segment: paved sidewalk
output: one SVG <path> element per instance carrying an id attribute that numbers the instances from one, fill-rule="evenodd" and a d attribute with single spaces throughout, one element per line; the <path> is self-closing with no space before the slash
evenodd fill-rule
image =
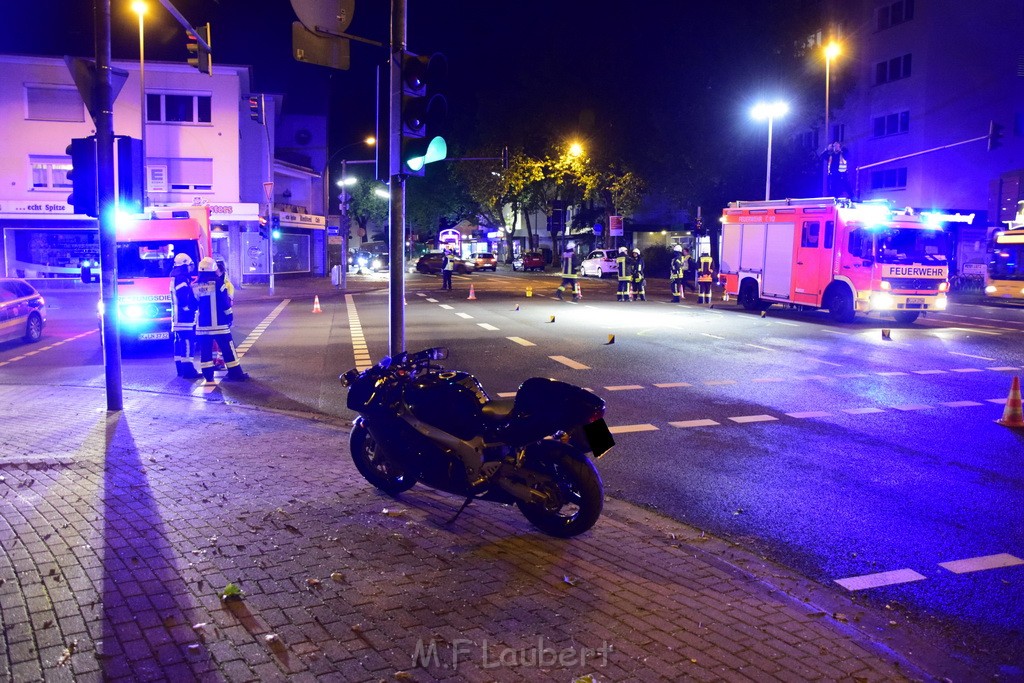
<path id="1" fill-rule="evenodd" d="M 475 502 L 456 522 L 444 524 L 462 501 L 418 487 L 396 501 L 376 492 L 357 475 L 348 456 L 346 425 L 224 403 L 220 388 L 204 399 L 125 391 L 124 413 L 107 415 L 102 389 L 0 385 L 0 625 L 3 635 L 0 680 L 363 680 L 573 681 L 589 675 L 598 681 L 827 680 L 882 681 L 930 679 L 929 675 L 865 635 L 854 606 L 846 616 L 787 595 L 779 586 L 800 581 L 760 562 L 762 577 L 738 568 L 728 546 L 653 513 L 611 499 L 595 529 L 579 538 L 564 542 L 537 534 L 514 508 Z M 244 591 L 243 600 L 223 603 L 217 594 L 232 581 Z"/>

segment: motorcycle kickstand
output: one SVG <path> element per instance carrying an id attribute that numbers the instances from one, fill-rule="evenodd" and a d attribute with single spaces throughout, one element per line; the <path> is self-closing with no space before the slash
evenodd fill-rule
<path id="1" fill-rule="evenodd" d="M 474 500 L 475 496 L 471 495 L 466 498 L 464 502 L 456 513 L 449 519 L 445 523 L 446 526 L 451 524 L 455 522 L 456 520 L 462 513 L 471 503 Z"/>

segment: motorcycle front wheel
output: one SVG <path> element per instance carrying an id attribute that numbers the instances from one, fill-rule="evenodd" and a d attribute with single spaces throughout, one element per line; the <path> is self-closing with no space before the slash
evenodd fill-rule
<path id="1" fill-rule="evenodd" d="M 350 440 L 352 459 L 359 473 L 372 485 L 390 495 L 395 496 L 413 487 L 417 482 L 416 475 L 407 471 L 394 461 L 376 441 L 363 424 L 356 424 L 352 430 Z"/>
<path id="2" fill-rule="evenodd" d="M 528 457 L 528 466 L 535 474 L 534 488 L 550 497 L 548 504 L 517 502 L 518 506 L 523 515 L 537 528 L 548 535 L 563 538 L 569 538 L 585 532 L 595 524 L 603 509 L 603 485 L 599 474 L 591 460 L 577 455 L 570 446 L 552 441 L 545 441 L 538 445 Z"/>

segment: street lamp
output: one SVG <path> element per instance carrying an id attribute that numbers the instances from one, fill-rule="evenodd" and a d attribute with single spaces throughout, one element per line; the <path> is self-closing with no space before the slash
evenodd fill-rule
<path id="1" fill-rule="evenodd" d="M 582 145 L 578 142 L 572 142 L 568 149 L 568 154 L 573 157 L 579 157 L 583 155 L 584 151 Z"/>
<path id="2" fill-rule="evenodd" d="M 347 195 L 345 186 L 346 178 L 346 165 L 348 160 L 342 158 L 342 180 L 338 182 L 342 190 L 340 197 L 339 211 L 341 218 L 341 224 L 339 230 L 342 240 L 340 260 L 340 276 L 337 282 L 338 288 L 342 289 L 346 288 L 347 270 L 348 233 L 347 208 Z M 372 136 L 366 136 L 363 140 L 344 145 L 328 156 L 326 160 L 322 177 L 324 192 L 323 212 L 326 221 L 329 214 L 330 198 L 330 163 L 341 153 L 361 144 L 373 147 L 376 143 L 376 138 Z M 365 161 L 356 161 L 352 163 L 374 163 L 373 159 Z"/>
<path id="3" fill-rule="evenodd" d="M 140 92 L 140 139 L 143 173 L 141 210 L 145 211 L 147 200 L 146 157 L 146 125 L 147 121 L 144 64 L 144 16 L 147 9 L 146 3 L 141 0 L 134 0 L 131 6 L 132 10 L 137 13 L 139 25 L 139 70 Z"/>
<path id="4" fill-rule="evenodd" d="M 787 103 L 780 101 L 776 101 L 771 103 L 758 103 L 752 110 L 752 115 L 755 120 L 762 120 L 767 119 L 768 125 L 767 164 L 765 201 L 770 200 L 770 184 L 772 152 L 772 140 L 773 122 L 775 118 L 785 115 L 789 109 Z"/>
<path id="5" fill-rule="evenodd" d="M 831 144 L 830 135 L 830 110 L 829 106 L 830 98 L 830 67 L 832 60 L 841 53 L 840 45 L 834 41 L 830 41 L 824 48 L 825 66 L 825 98 L 824 121 L 825 142 L 826 148 Z M 827 159 L 823 163 L 823 196 L 828 195 L 827 174 Z"/>

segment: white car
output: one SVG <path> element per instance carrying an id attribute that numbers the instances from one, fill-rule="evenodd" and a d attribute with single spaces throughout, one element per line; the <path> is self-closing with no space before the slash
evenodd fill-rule
<path id="1" fill-rule="evenodd" d="M 612 249 L 595 249 L 583 260 L 580 266 L 580 273 L 585 277 L 591 276 L 600 278 L 606 275 L 617 275 L 616 250 Z"/>

